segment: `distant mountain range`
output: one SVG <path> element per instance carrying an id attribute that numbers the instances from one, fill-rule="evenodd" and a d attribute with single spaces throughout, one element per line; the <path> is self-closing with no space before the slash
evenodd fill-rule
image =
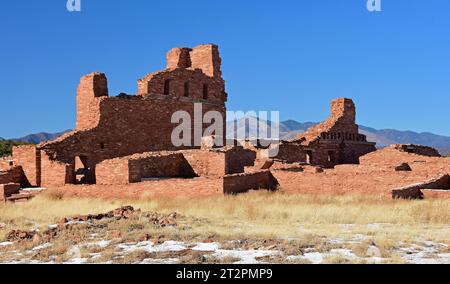
<path id="1" fill-rule="evenodd" d="M 364 126 L 360 126 L 360 133 L 366 135 L 369 141 L 377 143 L 377 147 L 384 147 L 391 144 L 415 144 L 424 145 L 436 148 L 444 155 L 450 155 L 450 137 L 438 135 L 426 132 L 424 133 L 419 133 L 411 131 L 402 131 L 391 129 L 387 129 L 379 130 Z M 305 131 L 309 128 L 317 124 L 313 122 L 304 122 L 304 123 L 293 120 L 288 120 L 280 123 L 280 137 L 285 140 L 294 138 L 296 135 Z M 69 130 L 57 133 L 41 133 L 33 134 L 11 140 L 19 142 L 25 142 L 37 144 L 41 142 L 55 139 L 71 130 Z M 256 132 L 254 129 L 249 129 L 247 125 L 245 132 L 249 137 L 255 136 Z M 267 124 L 268 131 L 270 131 L 270 122 L 263 122 Z M 232 122 L 228 122 L 228 126 L 234 123 Z M 0 137 L 0 141 L 4 140 Z"/>
<path id="2" fill-rule="evenodd" d="M 360 126 L 360 133 L 368 136 L 367 137 L 368 141 L 375 142 L 377 143 L 377 147 L 381 148 L 393 144 L 415 144 L 428 146 L 436 148 L 441 152 L 441 154 L 450 156 L 450 137 L 442 136 L 426 132 L 424 133 L 419 133 L 411 131 L 402 131 L 391 129 L 387 129 L 379 130 L 364 126 Z M 285 140 L 294 138 L 297 134 L 302 133 L 311 127 L 316 125 L 318 123 L 312 122 L 304 122 L 304 123 L 293 120 L 288 120 L 280 123 L 280 138 Z M 247 124 L 245 132 L 248 137 L 255 137 L 256 130 L 250 129 Z M 270 134 L 270 122 L 259 122 L 267 124 L 267 130 Z M 228 122 L 228 126 L 232 126 L 233 122 Z M 238 129 L 234 132 L 243 131 Z"/>
<path id="3" fill-rule="evenodd" d="M 67 130 L 62 132 L 56 133 L 47 133 L 43 132 L 35 134 L 31 134 L 20 138 L 9 139 L 18 142 L 23 142 L 37 144 L 45 141 L 49 141 L 53 140 L 70 131 L 72 130 Z"/>

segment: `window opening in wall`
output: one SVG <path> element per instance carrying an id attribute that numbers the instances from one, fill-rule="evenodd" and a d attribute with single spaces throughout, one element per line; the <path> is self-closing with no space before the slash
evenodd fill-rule
<path id="1" fill-rule="evenodd" d="M 165 80 L 164 85 L 164 95 L 169 95 L 170 93 L 170 86 L 171 80 L 169 79 L 167 80 Z"/>
<path id="2" fill-rule="evenodd" d="M 328 162 L 333 163 L 335 163 L 335 152 L 333 151 L 328 151 Z"/>
<path id="3" fill-rule="evenodd" d="M 184 97 L 189 97 L 189 89 L 190 85 L 189 87 L 189 82 L 185 82 L 184 87 Z"/>
<path id="4" fill-rule="evenodd" d="M 203 99 L 206 100 L 208 99 L 208 86 L 209 85 L 205 84 L 203 86 Z"/>
<path id="5" fill-rule="evenodd" d="M 87 156 L 81 156 L 83 155 L 79 156 L 75 156 L 75 179 L 74 183 L 77 184 L 87 184 L 87 179 L 89 174 L 88 161 L 88 160 Z"/>
<path id="6" fill-rule="evenodd" d="M 309 151 L 306 151 L 306 163 L 311 164 L 312 164 L 313 160 L 313 152 L 311 150 L 307 150 Z"/>

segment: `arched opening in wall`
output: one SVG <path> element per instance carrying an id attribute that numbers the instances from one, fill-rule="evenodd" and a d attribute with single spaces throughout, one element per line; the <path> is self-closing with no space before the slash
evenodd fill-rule
<path id="1" fill-rule="evenodd" d="M 106 143 L 102 142 L 100 144 L 100 149 L 105 149 L 105 144 Z"/>
<path id="2" fill-rule="evenodd" d="M 313 152 L 311 150 L 307 150 L 306 153 L 306 163 L 308 164 L 312 164 L 313 162 Z"/>
<path id="3" fill-rule="evenodd" d="M 208 88 L 209 89 L 207 84 L 204 84 L 203 87 L 203 99 L 206 100 L 208 99 L 208 94 L 209 96 L 208 92 L 209 92 Z"/>
<path id="4" fill-rule="evenodd" d="M 170 95 L 170 84 L 172 80 L 168 79 L 166 81 L 165 79 L 164 86 L 164 95 Z"/>
<path id="5" fill-rule="evenodd" d="M 81 155 L 75 157 L 75 167 L 74 184 L 87 184 L 88 175 L 90 170 L 88 166 L 88 160 L 87 156 Z"/>
<path id="6" fill-rule="evenodd" d="M 184 97 L 189 97 L 190 86 L 189 82 L 185 82 L 184 85 Z"/>
<path id="7" fill-rule="evenodd" d="M 333 151 L 328 151 L 328 162 L 331 163 L 335 163 L 335 152 Z"/>

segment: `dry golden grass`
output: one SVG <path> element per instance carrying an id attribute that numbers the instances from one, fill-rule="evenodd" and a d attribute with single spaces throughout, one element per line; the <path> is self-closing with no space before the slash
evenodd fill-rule
<path id="1" fill-rule="evenodd" d="M 334 247 L 324 242 L 324 238 L 352 239 L 356 234 L 368 236 L 381 247 L 384 254 L 388 254 L 391 246 L 397 242 L 413 242 L 416 238 L 447 243 L 450 230 L 450 200 L 426 200 L 420 201 L 388 200 L 375 196 L 349 195 L 345 196 L 310 195 L 291 195 L 281 192 L 253 192 L 236 196 L 228 196 L 205 198 L 165 198 L 151 199 L 112 201 L 97 199 L 85 199 L 65 197 L 59 193 L 48 191 L 30 202 L 21 204 L 0 204 L 0 221 L 7 224 L 6 228 L 0 231 L 0 240 L 11 228 L 32 228 L 37 224 L 43 225 L 55 223 L 62 217 L 84 214 L 106 212 L 122 205 L 131 205 L 144 211 L 154 211 L 164 213 L 177 212 L 190 218 L 189 231 L 176 231 L 177 238 L 182 240 L 198 236 L 205 238 L 212 236 L 216 240 L 255 238 L 294 238 L 303 246 L 317 246 L 324 251 Z M 130 231 L 143 229 L 142 223 L 121 223 L 116 225 L 108 224 L 108 231 L 116 230 L 125 235 Z M 161 229 L 162 234 L 174 235 L 173 231 Z M 342 224 L 353 224 L 350 229 Z M 368 224 L 387 224 L 372 226 Z"/>
<path id="2" fill-rule="evenodd" d="M 62 198 L 60 192 L 48 191 L 32 201 L 24 204 L 0 204 L 1 219 L 12 220 L 27 218 L 39 222 L 46 222 L 65 216 L 107 211 L 124 204 L 131 204 L 145 211 L 151 211 L 166 212 L 175 211 L 195 217 L 214 219 L 232 218 L 244 221 L 262 221 L 297 222 L 311 224 L 360 224 L 379 223 L 402 224 L 448 224 L 450 220 L 450 200 L 428 200 L 420 201 L 398 200 L 387 200 L 381 197 L 357 195 L 336 196 L 324 195 L 292 195 L 281 192 L 269 192 L 263 191 L 233 196 L 228 196 L 204 198 L 168 198 L 148 199 L 144 197 L 138 201 L 110 201 L 95 199 Z"/>

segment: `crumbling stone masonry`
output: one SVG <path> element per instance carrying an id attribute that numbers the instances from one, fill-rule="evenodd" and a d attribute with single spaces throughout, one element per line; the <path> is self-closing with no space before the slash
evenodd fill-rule
<path id="1" fill-rule="evenodd" d="M 331 115 L 327 120 L 309 129 L 304 133 L 298 135 L 295 139 L 288 141 L 283 141 L 279 147 L 279 153 L 275 159 L 289 163 L 295 163 L 297 162 L 326 167 L 332 167 L 339 164 L 359 164 L 359 157 L 376 150 L 375 143 L 367 142 L 366 136 L 359 133 L 359 128 L 355 121 L 356 117 L 356 110 L 352 99 L 340 98 L 332 101 L 331 106 Z"/>
<path id="2" fill-rule="evenodd" d="M 37 145 L 14 147 L 12 165 L 10 160 L 0 161 L 0 184 L 10 184 L 0 186 L 0 199 L 23 198 L 23 193 L 17 193 L 18 185 L 51 187 L 80 196 L 87 196 L 121 198 L 125 196 L 136 197 L 145 192 L 175 196 L 181 193 L 195 196 L 240 193 L 255 189 L 275 190 L 281 188 L 288 193 L 320 193 L 343 194 L 348 193 L 381 194 L 390 198 L 420 198 L 424 196 L 449 196 L 450 178 L 450 158 L 441 157 L 435 149 L 416 145 L 393 145 L 379 150 L 357 130 L 355 105 L 351 99 L 341 98 L 332 101 L 330 118 L 289 141 L 280 141 L 278 155 L 267 155 L 273 148 L 254 145 L 247 141 L 233 141 L 232 146 L 221 147 L 213 142 L 225 140 L 220 134 L 206 137 L 195 137 L 194 129 L 196 124 L 194 113 L 197 103 L 201 103 L 203 113 L 213 110 L 222 114 L 224 130 L 227 96 L 221 72 L 221 61 L 217 45 L 202 45 L 194 48 L 175 48 L 168 52 L 166 69 L 146 76 L 138 81 L 138 95 L 121 94 L 116 97 L 109 97 L 107 79 L 103 73 L 92 73 L 81 78 L 77 93 L 77 112 L 76 129 L 55 140 Z M 172 144 L 171 135 L 177 125 L 171 122 L 172 115 L 177 111 L 186 111 L 192 118 L 192 146 L 177 147 Z M 211 125 L 203 124 L 199 128 L 204 130 Z M 88 187 L 80 184 L 97 184 Z"/>
<path id="3" fill-rule="evenodd" d="M 225 117 L 225 104 L 227 97 L 225 90 L 225 83 L 221 75 L 221 61 L 217 45 L 202 45 L 192 49 L 178 48 L 171 50 L 167 55 L 167 69 L 146 76 L 138 81 L 138 96 L 122 95 L 115 97 L 109 97 L 106 75 L 99 73 L 92 73 L 81 78 L 77 94 L 77 116 L 76 129 L 51 142 L 42 143 L 36 146 L 16 147 L 13 154 L 15 164 L 22 166 L 29 184 L 33 186 L 57 186 L 79 182 L 92 184 L 96 182 L 96 165 L 106 160 L 149 151 L 180 150 L 171 144 L 171 134 L 176 125 L 171 123 L 172 114 L 176 111 L 186 111 L 193 117 L 194 103 L 202 103 L 204 113 L 211 110 L 218 111 Z M 209 125 L 203 123 L 202 128 L 206 129 Z"/>

